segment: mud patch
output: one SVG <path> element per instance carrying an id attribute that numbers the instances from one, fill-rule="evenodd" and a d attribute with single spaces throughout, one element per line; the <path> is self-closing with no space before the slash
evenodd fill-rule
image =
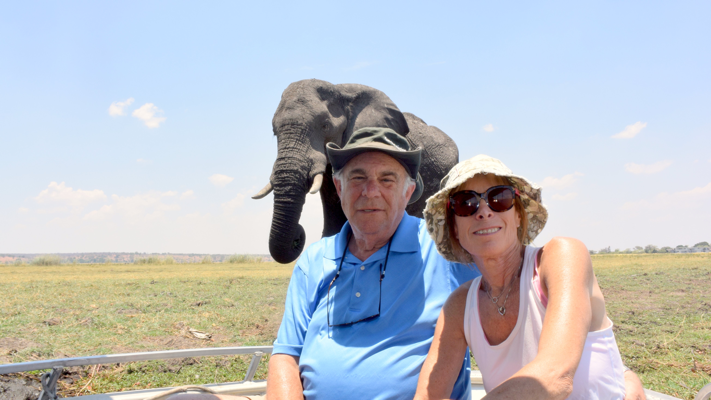
<path id="1" fill-rule="evenodd" d="M 39 382 L 28 378 L 17 376 L 14 374 L 9 375 L 0 375 L 0 400 L 35 400 L 38 396 L 41 390 L 41 386 Z"/>
<path id="2" fill-rule="evenodd" d="M 137 309 L 117 309 L 116 312 L 116 314 L 132 315 L 136 315 L 141 313 L 141 311 Z"/>
<path id="3" fill-rule="evenodd" d="M 42 347 L 39 344 L 26 339 L 18 338 L 0 338 L 0 364 L 6 364 L 12 362 L 12 355 L 16 353 L 24 350 L 29 348 L 33 348 Z"/>

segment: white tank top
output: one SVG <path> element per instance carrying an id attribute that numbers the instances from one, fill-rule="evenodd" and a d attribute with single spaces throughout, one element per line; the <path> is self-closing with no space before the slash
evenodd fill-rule
<path id="1" fill-rule="evenodd" d="M 485 390 L 490 391 L 509 378 L 536 357 L 546 309 L 532 284 L 539 248 L 526 246 L 520 282 L 520 302 L 517 323 L 506 340 L 495 346 L 490 345 L 481 326 L 478 303 L 478 293 L 482 277 L 474 279 L 468 292 L 464 320 L 464 330 L 467 342 L 482 374 Z M 573 391 L 569 399 L 623 399 L 625 394 L 623 365 L 612 329 L 612 322 L 609 327 L 598 331 L 588 333 L 579 365 L 574 376 Z"/>

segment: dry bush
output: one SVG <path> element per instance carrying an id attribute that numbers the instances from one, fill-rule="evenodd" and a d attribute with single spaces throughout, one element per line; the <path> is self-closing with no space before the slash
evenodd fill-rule
<path id="1" fill-rule="evenodd" d="M 61 259 L 59 256 L 55 255 L 42 255 L 33 259 L 31 263 L 33 265 L 39 266 L 43 266 L 60 265 L 61 263 Z"/>

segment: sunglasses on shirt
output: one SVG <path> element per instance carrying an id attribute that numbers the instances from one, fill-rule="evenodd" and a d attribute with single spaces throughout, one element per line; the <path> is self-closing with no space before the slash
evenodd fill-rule
<path id="1" fill-rule="evenodd" d="M 334 277 L 328 286 L 326 303 L 327 323 L 328 327 L 335 327 L 350 326 L 357 323 L 371 320 L 380 316 L 382 299 L 382 284 L 387 266 L 392 242 L 392 236 L 389 240 L 384 264 L 380 264 L 379 295 L 378 311 L 377 313 L 355 321 L 336 324 L 331 324 L 330 319 L 330 291 L 333 284 L 340 275 L 343 263 L 346 257 L 346 254 L 352 233 L 349 232 L 339 266 Z"/>
<path id="2" fill-rule="evenodd" d="M 484 199 L 488 207 L 495 212 L 504 212 L 510 210 L 514 205 L 514 198 L 519 195 L 518 190 L 511 186 L 503 185 L 490 187 L 483 194 L 472 190 L 467 190 L 459 191 L 450 195 L 447 208 L 452 210 L 455 215 L 463 217 L 470 216 L 476 213 L 479 208 L 480 200 Z"/>

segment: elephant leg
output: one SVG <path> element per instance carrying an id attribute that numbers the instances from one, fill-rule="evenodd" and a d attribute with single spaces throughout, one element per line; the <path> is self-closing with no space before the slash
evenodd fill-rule
<path id="1" fill-rule="evenodd" d="M 341 206 L 339 197 L 338 197 L 332 177 L 332 169 L 330 165 L 328 165 L 325 172 L 322 186 L 320 192 L 322 203 L 324 222 L 322 234 L 322 237 L 326 237 L 335 235 L 342 229 L 343 225 L 347 220 Z"/>

